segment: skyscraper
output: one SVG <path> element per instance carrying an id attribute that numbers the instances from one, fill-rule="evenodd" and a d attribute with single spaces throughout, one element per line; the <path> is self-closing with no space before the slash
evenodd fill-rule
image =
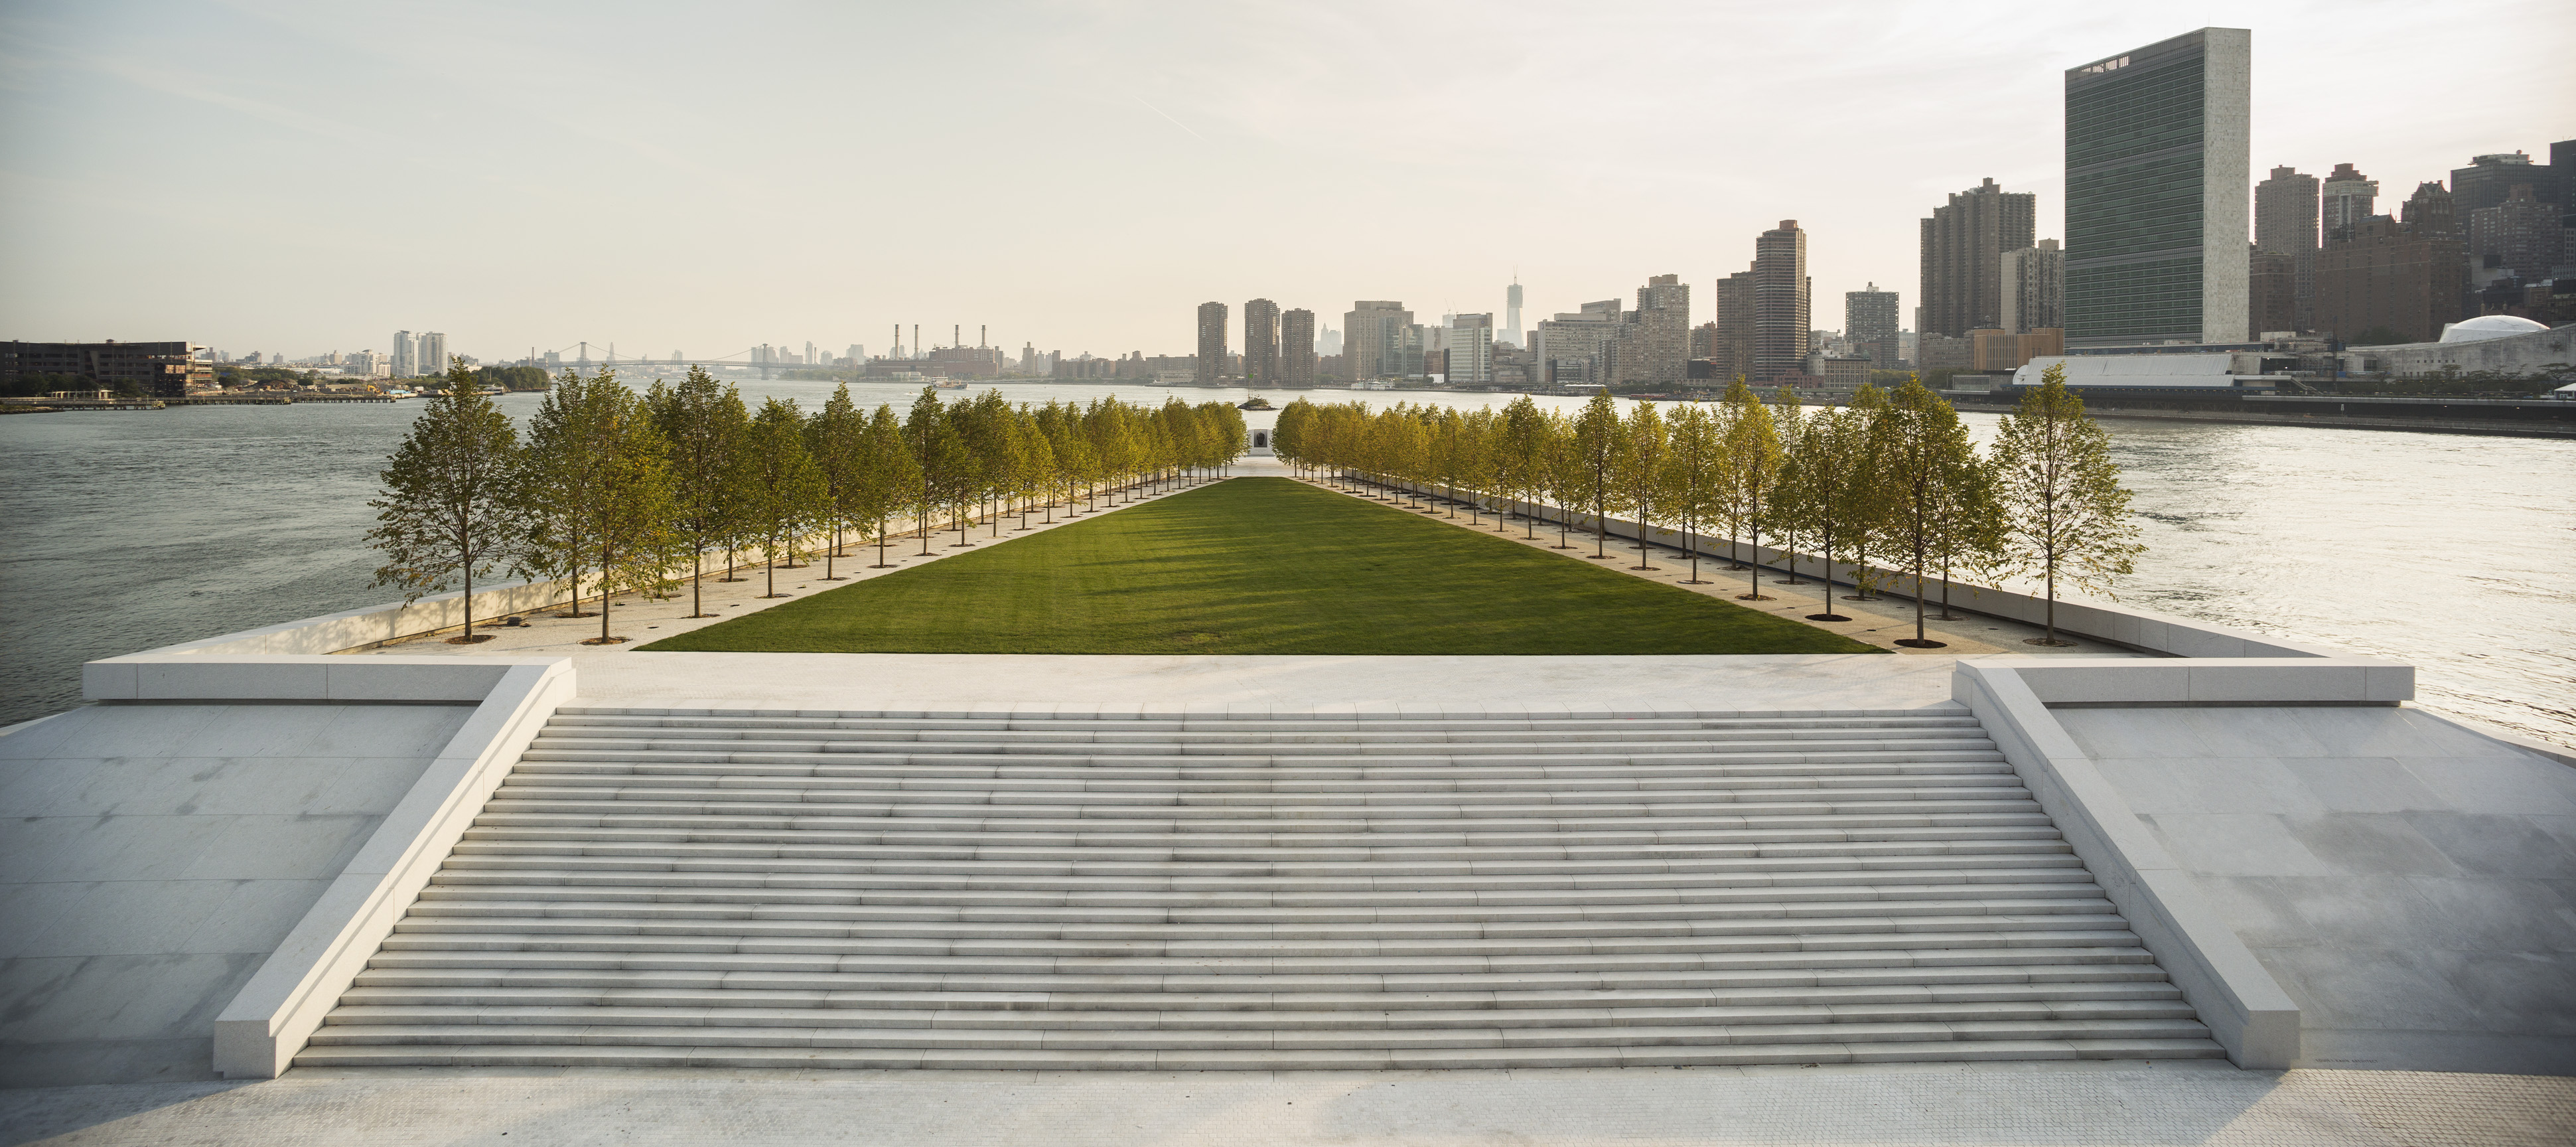
<path id="1" fill-rule="evenodd" d="M 1454 386 L 1468 385 L 1477 386 L 1491 385 L 1494 377 L 1493 364 L 1494 329 L 1492 313 L 1451 315 L 1447 321 L 1444 353 L 1446 358 L 1445 383 Z"/>
<path id="2" fill-rule="evenodd" d="M 1371 380 L 1391 373 L 1386 358 L 1392 332 L 1411 327 L 1412 313 L 1399 301 L 1355 301 L 1353 310 L 1346 313 L 1343 352 L 1346 366 L 1353 380 Z"/>
<path id="3" fill-rule="evenodd" d="M 2314 329 L 2314 269 L 2319 240 L 2319 179 L 2286 166 L 2272 168 L 2269 177 L 2255 186 L 2255 247 L 2258 252 L 2289 256 L 2292 262 L 2294 327 L 2297 331 Z"/>
<path id="4" fill-rule="evenodd" d="M 1897 292 L 1878 290 L 1872 281 L 1865 290 L 1846 292 L 1845 338 L 1854 344 L 1868 343 L 1896 333 L 1900 328 Z"/>
<path id="5" fill-rule="evenodd" d="M 1810 344 L 1810 283 L 1806 266 L 1806 234 L 1795 220 L 1782 220 L 1779 227 L 1765 232 L 1757 239 L 1754 267 L 1755 323 L 1753 356 L 1755 380 L 1766 382 L 1785 374 L 1802 372 Z"/>
<path id="6" fill-rule="evenodd" d="M 1256 388 L 1279 385 L 1280 310 L 1275 303 L 1264 297 L 1245 303 L 1244 375 L 1246 387 Z"/>
<path id="7" fill-rule="evenodd" d="M 2352 237 L 2355 228 L 2375 213 L 2376 181 L 2367 179 L 2349 163 L 2337 164 L 2322 184 L 2322 221 L 2325 242 L 2334 242 Z"/>
<path id="8" fill-rule="evenodd" d="M 2162 342 L 2242 342 L 2246 336 L 2251 32 L 2213 26 L 2066 70 L 2066 344 L 2071 347 Z"/>
<path id="9" fill-rule="evenodd" d="M 413 377 L 417 375 L 414 339 L 410 331 L 395 331 L 390 352 L 392 377 Z"/>
<path id="10" fill-rule="evenodd" d="M 1302 308 L 1284 311 L 1280 317 L 1280 385 L 1291 388 L 1310 388 L 1316 385 L 1317 373 L 1314 312 Z"/>
<path id="11" fill-rule="evenodd" d="M 1210 301 L 1198 307 L 1198 346 L 1195 367 L 1195 381 L 1201 385 L 1214 385 L 1227 373 L 1227 325 L 1228 309 L 1225 303 Z"/>
<path id="12" fill-rule="evenodd" d="M 1636 382 L 1680 382 L 1688 376 L 1689 287 L 1673 274 L 1654 276 L 1637 293 L 1637 309 L 1622 316 L 1623 328 L 1607 346 L 1605 381 L 1614 384 Z"/>
<path id="13" fill-rule="evenodd" d="M 1999 328 L 2002 324 L 2001 293 L 2001 257 L 2004 252 L 2032 247 L 2035 232 L 2035 194 L 2005 192 L 1989 177 L 1978 187 L 1948 196 L 1948 202 L 1920 221 L 1921 280 L 1917 328 L 1923 332 L 1955 337 L 1978 328 Z"/>
<path id="14" fill-rule="evenodd" d="M 1623 324 L 1619 300 L 1615 298 L 1582 304 L 1576 313 L 1560 313 L 1538 324 L 1534 348 L 1539 383 L 1556 387 L 1569 383 L 1599 381 L 1601 349 L 1606 342 L 1617 337 Z"/>
<path id="15" fill-rule="evenodd" d="M 1503 336 L 1504 340 L 1516 347 L 1525 346 L 1522 319 L 1524 295 L 1522 286 L 1518 283 L 1516 274 L 1514 280 L 1507 290 L 1506 328 Z"/>
<path id="16" fill-rule="evenodd" d="M 414 370 L 418 375 L 440 375 L 445 373 L 448 365 L 448 355 L 443 332 L 427 332 L 418 336 Z"/>
<path id="17" fill-rule="evenodd" d="M 1731 381 L 1740 376 L 1749 378 L 1753 372 L 1756 309 L 1753 270 L 1732 273 L 1716 283 L 1715 308 L 1716 329 L 1711 355 L 1714 370 L 1721 379 Z"/>

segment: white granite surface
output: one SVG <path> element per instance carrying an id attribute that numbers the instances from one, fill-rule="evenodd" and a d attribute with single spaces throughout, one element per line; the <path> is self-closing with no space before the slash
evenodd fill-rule
<path id="1" fill-rule="evenodd" d="M 811 1144 L 1266 1147 L 1295 1144 L 1515 1144 L 1542 1147 L 1582 1145 L 2204 1144 L 2216 1147 L 2515 1147 L 2576 1141 L 2576 1081 L 2546 1078 L 2339 1071 L 2247 1072 L 2219 1063 L 2110 1063 L 1884 1067 L 1628 1069 L 1350 1073 L 652 1072 L 301 1071 L 257 1084 L 174 1084 L 0 1092 L 0 1139 L 86 1145 L 255 1143 L 264 1145 Z"/>
<path id="2" fill-rule="evenodd" d="M 209 1078 L 212 1019 L 315 900 L 474 709 L 467 705 L 191 704 L 96 704 L 0 733 L 0 1002 L 0 1085 Z"/>
<path id="3" fill-rule="evenodd" d="M 2303 1009 L 2303 1066 L 2576 1074 L 2576 768 L 2500 743 L 2420 709 L 2363 707 L 2060 709 L 2054 713 L 2143 820 L 2195 877 L 2230 924 Z"/>

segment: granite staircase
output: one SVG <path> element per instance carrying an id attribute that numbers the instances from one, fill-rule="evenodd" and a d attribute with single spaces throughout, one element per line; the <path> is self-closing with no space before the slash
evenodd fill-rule
<path id="1" fill-rule="evenodd" d="M 1349 1069 L 2217 1057 L 2223 1054 L 1970 715 L 1946 706 L 1930 710 L 1650 716 L 1098 716 L 561 710 L 297 1061 L 299 1065 L 497 1065 L 1064 1069 Z"/>

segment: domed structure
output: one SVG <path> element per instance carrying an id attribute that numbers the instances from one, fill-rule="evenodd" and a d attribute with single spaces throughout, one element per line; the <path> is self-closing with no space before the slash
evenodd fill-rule
<path id="1" fill-rule="evenodd" d="M 2446 325 L 2438 341 L 2442 343 L 2464 343 L 2531 333 L 2551 329 L 2546 325 L 2529 319 L 2506 315 L 2486 315 Z"/>

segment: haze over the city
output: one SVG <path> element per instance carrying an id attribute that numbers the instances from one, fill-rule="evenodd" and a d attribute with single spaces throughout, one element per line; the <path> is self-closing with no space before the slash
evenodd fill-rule
<path id="1" fill-rule="evenodd" d="M 2209 24 L 2253 29 L 2253 170 L 2352 163 L 2381 184 L 2384 206 L 2481 153 L 2526 150 L 2570 134 L 2576 18 L 2563 3 L 2191 3 L 2103 8 L 2044 5 L 1039 4 L 854 6 L 157 4 L 39 2 L 0 11 L 0 83 L 7 94 L 0 338 L 173 339 L 300 355 L 381 345 L 396 328 L 450 331 L 451 351 L 492 360 L 589 340 L 631 354 L 725 356 L 759 343 L 886 346 L 897 322 L 935 344 L 989 323 L 994 343 L 1074 354 L 1188 353 L 1196 302 L 1267 297 L 1336 325 L 1353 299 L 1402 299 L 1419 313 L 1497 310 L 1516 271 L 1533 320 L 1675 273 L 1698 288 L 1747 264 L 1756 232 L 1792 217 L 1809 231 L 1818 326 L 1838 324 L 1840 293 L 1874 282 L 1917 302 L 1917 219 L 1983 177 L 2038 196 L 2038 234 L 2062 237 L 2062 70 Z"/>

